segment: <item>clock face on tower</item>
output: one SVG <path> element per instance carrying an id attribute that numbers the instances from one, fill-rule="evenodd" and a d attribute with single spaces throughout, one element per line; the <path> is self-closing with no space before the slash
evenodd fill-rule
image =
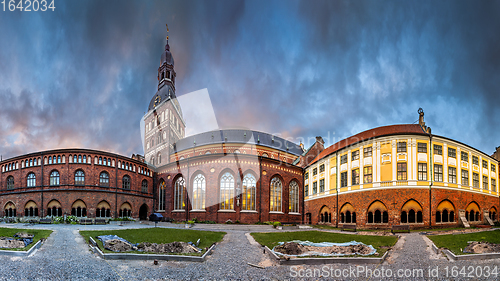
<path id="1" fill-rule="evenodd" d="M 161 97 L 159 96 L 158 95 L 155 99 L 154 107 L 155 106 L 157 106 L 161 101 Z"/>

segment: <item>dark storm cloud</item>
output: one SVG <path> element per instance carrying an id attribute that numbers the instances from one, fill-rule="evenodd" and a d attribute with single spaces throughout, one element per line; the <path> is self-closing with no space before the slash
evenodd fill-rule
<path id="1" fill-rule="evenodd" d="M 170 44 L 176 63 L 178 95 L 205 88 L 209 91 L 219 124 L 224 127 L 244 127 L 276 133 L 308 142 L 311 137 L 322 135 L 330 143 L 369 128 L 398 123 L 411 123 L 417 120 L 416 109 L 424 107 L 427 122 L 433 132 L 467 143 L 490 154 L 498 143 L 500 70 L 499 2 L 440 1 L 152 1 L 59 1 L 55 12 L 35 13 L 3 12 L 0 22 L 0 104 L 4 105 L 1 113 L 0 135 L 1 153 L 4 158 L 38 150 L 65 147 L 78 147 L 102 149 L 123 154 L 142 153 L 139 122 L 156 90 L 156 72 L 165 42 L 165 22 L 170 26 Z"/>

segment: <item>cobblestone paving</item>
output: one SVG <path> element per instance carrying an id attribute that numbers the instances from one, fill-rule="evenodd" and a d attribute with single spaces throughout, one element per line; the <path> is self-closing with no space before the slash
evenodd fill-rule
<path id="1" fill-rule="evenodd" d="M 211 226 L 211 230 L 223 230 L 228 233 L 205 263 L 160 261 L 158 266 L 151 261 L 135 261 L 103 260 L 93 255 L 78 233 L 78 229 L 121 229 L 125 227 L 115 225 L 97 226 L 57 225 L 37 226 L 33 227 L 51 229 L 55 231 L 37 252 L 29 257 L 4 257 L 0 263 L 0 279 L 49 280 L 142 280 L 146 279 L 189 280 L 269 280 L 300 279 L 375 280 L 500 280 L 500 274 L 485 278 L 486 268 L 500 267 L 500 259 L 480 261 L 452 262 L 442 255 L 434 254 L 423 236 L 417 233 L 403 234 L 391 252 L 386 261 L 379 265 L 338 264 L 311 266 L 281 266 L 270 260 L 259 245 L 251 243 L 246 234 L 250 229 L 229 230 L 225 227 Z M 132 224 L 124 226 L 128 228 L 150 227 L 142 224 Z M 259 231 L 276 231 L 272 229 L 255 227 Z M 248 263 L 264 266 L 264 269 L 251 266 Z M 12 225 L 11 227 L 24 228 L 19 225 Z"/>

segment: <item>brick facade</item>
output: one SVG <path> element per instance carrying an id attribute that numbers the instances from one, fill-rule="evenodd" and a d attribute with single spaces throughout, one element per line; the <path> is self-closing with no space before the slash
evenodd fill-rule
<path id="1" fill-rule="evenodd" d="M 158 175 L 158 182 L 165 181 L 166 186 L 165 197 L 166 198 L 164 216 L 178 220 L 186 220 L 195 218 L 223 223 L 230 219 L 233 223 L 237 220 L 243 223 L 250 223 L 270 221 L 279 221 L 285 223 L 302 223 L 302 217 L 303 199 L 302 168 L 272 159 L 250 155 L 236 154 L 209 154 L 172 163 L 163 168 L 165 172 Z M 242 211 L 241 206 L 241 199 L 236 198 L 234 205 L 234 210 L 221 210 L 219 202 L 220 193 L 219 188 L 221 176 L 228 172 L 236 178 L 236 187 L 241 186 L 241 180 L 248 172 L 256 177 L 256 211 Z M 193 208 L 190 200 L 192 192 L 193 178 L 200 173 L 205 176 L 206 184 L 205 211 L 189 211 Z M 180 176 L 184 177 L 188 191 L 185 210 L 181 211 L 174 211 L 174 188 L 175 182 Z M 270 184 L 273 177 L 278 177 L 282 183 L 282 201 L 281 212 L 270 212 Z M 289 214 L 289 186 L 292 181 L 296 181 L 299 187 L 299 212 L 295 214 Z"/>
<path id="2" fill-rule="evenodd" d="M 101 151 L 78 149 L 64 149 L 25 155 L 2 161 L 1 166 L 2 172 L 0 176 L 0 204 L 2 215 L 6 215 L 4 208 L 9 202 L 15 205 L 17 216 L 23 216 L 26 203 L 32 200 L 36 205 L 39 216 L 47 216 L 47 204 L 52 200 L 56 200 L 61 204 L 62 214 L 70 215 L 73 203 L 78 200 L 82 200 L 86 207 L 88 217 L 96 217 L 96 206 L 103 200 L 109 204 L 111 217 L 118 217 L 120 208 L 124 202 L 131 206 L 131 217 L 139 218 L 139 209 L 144 203 L 147 208 L 146 215 L 151 212 L 153 203 L 153 178 L 154 172 L 144 163 L 133 159 Z M 82 171 L 84 175 L 84 185 L 75 184 L 75 175 L 76 171 Z M 109 184 L 100 183 L 100 174 L 105 171 L 109 177 Z M 59 175 L 59 182 L 55 184 L 50 181 L 52 171 L 57 171 Z M 36 185 L 28 187 L 28 176 L 32 172 L 35 176 Z M 130 178 L 130 189 L 123 187 L 123 180 L 126 175 Z M 9 176 L 14 179 L 13 189 L 7 183 Z M 50 164 L 48 157 L 57 159 L 55 164 Z M 142 190 L 143 182 L 147 183 L 147 190 Z M 36 165 L 29 161 L 37 158 Z M 76 163 L 74 158 L 76 154 Z"/>
<path id="3" fill-rule="evenodd" d="M 330 196 L 307 201 L 305 203 L 305 207 L 306 221 L 308 214 L 312 215 L 310 223 L 315 224 L 321 223 L 321 213 L 327 208 L 331 213 L 331 225 L 342 225 L 340 218 L 340 211 L 344 205 L 348 203 L 352 205 L 356 213 L 356 225 L 361 228 L 388 228 L 392 225 L 396 225 L 401 224 L 401 212 L 404 205 L 411 200 L 415 200 L 422 207 L 422 223 L 414 223 L 409 225 L 416 228 L 433 226 L 442 227 L 456 226 L 459 224 L 458 219 L 459 210 L 465 210 L 471 202 L 475 202 L 479 207 L 481 211 L 481 217 L 479 223 L 483 223 L 483 212 L 491 209 L 492 207 L 498 210 L 499 206 L 499 199 L 495 196 L 490 196 L 478 193 L 459 190 L 455 190 L 435 188 L 431 190 L 428 188 L 394 188 L 378 190 L 366 190 L 358 192 L 339 194 L 337 204 L 337 196 L 334 194 Z M 387 208 L 388 216 L 388 223 L 373 224 L 367 223 L 368 211 L 371 204 L 376 201 L 380 201 Z M 447 200 L 451 202 L 454 207 L 455 218 L 453 223 L 436 223 L 436 208 L 443 200 Z"/>

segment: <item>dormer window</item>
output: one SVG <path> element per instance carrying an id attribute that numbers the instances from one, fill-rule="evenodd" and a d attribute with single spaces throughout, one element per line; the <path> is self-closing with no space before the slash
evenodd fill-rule
<path id="1" fill-rule="evenodd" d="M 167 71 L 166 74 L 166 79 L 170 79 L 170 71 Z"/>

